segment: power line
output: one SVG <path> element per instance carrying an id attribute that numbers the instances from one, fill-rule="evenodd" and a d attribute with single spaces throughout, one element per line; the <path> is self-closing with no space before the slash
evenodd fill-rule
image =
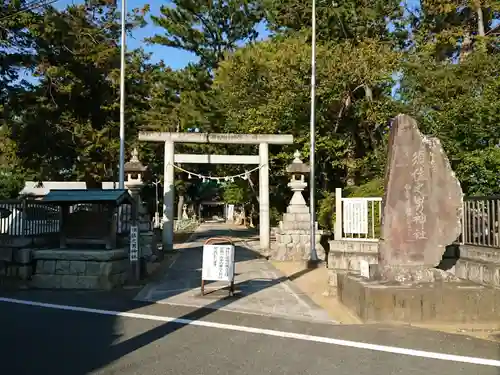
<path id="1" fill-rule="evenodd" d="M 17 10 L 0 17 L 0 21 L 3 21 L 13 17 L 19 14 L 33 10 L 42 7 L 50 5 L 60 0 L 34 0 L 24 5 L 24 6 Z"/>

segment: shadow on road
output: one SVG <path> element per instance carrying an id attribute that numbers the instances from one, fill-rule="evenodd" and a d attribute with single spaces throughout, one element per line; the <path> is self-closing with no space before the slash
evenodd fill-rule
<path id="1" fill-rule="evenodd" d="M 0 353 L 10 361 L 4 361 L 2 373 L 19 375 L 28 374 L 37 374 L 44 368 L 53 375 L 85 375 L 102 371 L 124 357 L 181 329 L 186 325 L 178 322 L 162 323 L 144 320 L 136 320 L 138 334 L 129 331 L 123 324 L 123 318 L 115 316 L 92 313 L 70 312 L 61 310 L 0 303 L 0 313 L 2 332 L 0 339 Z M 130 301 L 137 291 L 94 292 L 40 291 L 21 291 L 21 292 L 2 294 L 7 297 L 73 306 L 94 307 L 98 309 L 118 311 L 131 311 L 146 307 L 149 303 L 140 303 Z M 246 297 L 287 280 L 293 280 L 311 271 L 306 269 L 288 277 L 265 280 L 249 280 L 235 285 L 237 293 L 230 298 L 226 290 L 218 290 L 215 294 L 222 296 L 206 306 L 175 318 L 190 321 L 201 320 L 219 309 L 229 305 L 238 299 Z M 174 283 L 176 279 L 187 277 L 186 272 L 197 272 L 192 275 L 199 283 L 192 288 L 201 286 L 201 270 L 192 268 L 197 263 L 201 269 L 201 248 L 198 246 L 184 249 L 175 266 L 169 271 L 164 280 Z M 248 230 L 233 230 L 229 233 L 217 229 L 200 232 L 196 237 L 197 241 L 217 236 L 239 237 L 248 233 Z M 239 262 L 262 257 L 257 252 L 236 244 L 235 261 Z M 23 357 L 21 353 L 29 353 L 29 357 Z M 250 289 L 245 283 L 254 283 Z M 213 295 L 199 298 L 214 298 Z"/>

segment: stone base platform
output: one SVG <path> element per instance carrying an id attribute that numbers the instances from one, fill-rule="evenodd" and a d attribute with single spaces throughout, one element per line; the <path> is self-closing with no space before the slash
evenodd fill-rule
<path id="1" fill-rule="evenodd" d="M 284 233 L 280 232 L 276 233 L 276 242 L 272 243 L 269 254 L 271 259 L 279 261 L 307 261 L 310 257 L 310 230 L 291 230 Z M 315 237 L 316 246 L 316 250 L 318 257 L 321 261 L 325 261 L 325 251 L 321 243 L 322 232 L 318 231 Z"/>
<path id="2" fill-rule="evenodd" d="M 337 295 L 340 301 L 361 319 L 366 322 L 434 323 L 479 323 L 498 322 L 500 315 L 500 289 L 480 285 L 465 281 L 459 283 L 447 282 L 410 285 L 412 286 L 390 285 L 375 281 L 369 281 L 356 274 L 348 273 L 337 273 Z"/>
<path id="3" fill-rule="evenodd" d="M 31 286 L 35 288 L 48 289 L 76 289 L 109 290 L 122 285 L 125 283 L 129 270 L 128 249 L 102 250 L 78 250 L 72 249 L 68 250 L 54 249 L 47 250 L 33 250 L 33 258 L 35 262 L 35 272 L 32 277 Z"/>

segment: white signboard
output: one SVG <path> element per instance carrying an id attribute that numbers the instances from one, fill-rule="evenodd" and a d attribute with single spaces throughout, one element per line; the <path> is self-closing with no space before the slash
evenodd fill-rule
<path id="1" fill-rule="evenodd" d="M 368 234 L 368 202 L 366 199 L 346 198 L 343 201 L 343 229 L 344 233 L 353 234 Z"/>
<path id="2" fill-rule="evenodd" d="M 369 270 L 369 265 L 368 261 L 364 260 L 360 260 L 359 262 L 360 270 L 360 275 L 364 278 L 368 278 L 370 277 Z"/>
<path id="3" fill-rule="evenodd" d="M 139 246 L 138 245 L 139 243 L 138 226 L 131 226 L 130 229 L 130 251 L 129 253 L 130 261 L 137 261 L 138 259 Z"/>
<path id="4" fill-rule="evenodd" d="M 202 280 L 213 281 L 232 281 L 234 277 L 234 245 L 204 245 L 203 248 L 202 275 Z"/>

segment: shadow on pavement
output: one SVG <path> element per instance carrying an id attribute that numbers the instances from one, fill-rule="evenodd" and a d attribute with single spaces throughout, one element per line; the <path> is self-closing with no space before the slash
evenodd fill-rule
<path id="1" fill-rule="evenodd" d="M 14 304 L 0 302 L 0 352 L 3 358 L 9 358 L 2 365 L 2 373 L 19 375 L 40 373 L 40 369 L 47 369 L 47 373 L 54 375 L 85 375 L 106 370 L 112 373 L 118 370 L 115 366 L 117 361 L 134 352 L 183 328 L 186 324 L 175 322 L 164 323 L 158 326 L 158 322 L 143 320 L 136 320 L 138 334 L 129 331 L 123 324 L 123 319 L 117 316 L 84 312 L 75 312 Z M 124 312 L 147 306 L 152 303 L 129 303 L 129 309 L 123 301 L 132 299 L 136 291 L 118 291 L 114 292 L 20 291 L 9 297 L 64 305 L 88 307 L 93 305 L 102 310 L 115 310 L 120 305 L 119 311 Z M 285 281 L 298 278 L 311 270 L 306 269 L 288 277 L 282 277 L 265 281 L 255 281 L 255 287 L 245 289 L 243 283 L 236 284 L 236 296 L 229 297 L 226 290 L 219 290 L 217 294 L 224 293 L 220 298 L 204 307 L 178 317 L 180 320 L 195 321 L 203 318 L 241 298 L 247 297 L 257 292 Z M 201 254 L 200 247 L 182 250 L 186 264 L 179 260 L 175 268 L 169 270 L 167 278 L 185 277 L 186 267 L 195 260 L 190 258 L 189 254 Z M 241 261 L 258 258 L 259 254 L 245 247 L 237 246 L 237 261 Z M 203 240 L 207 238 L 225 235 L 221 231 L 209 230 L 198 234 L 196 240 Z M 231 238 L 243 235 L 247 230 L 236 231 L 231 230 Z M 202 258 L 198 258 L 199 268 Z M 6 297 L 10 294 L 0 293 Z"/>

